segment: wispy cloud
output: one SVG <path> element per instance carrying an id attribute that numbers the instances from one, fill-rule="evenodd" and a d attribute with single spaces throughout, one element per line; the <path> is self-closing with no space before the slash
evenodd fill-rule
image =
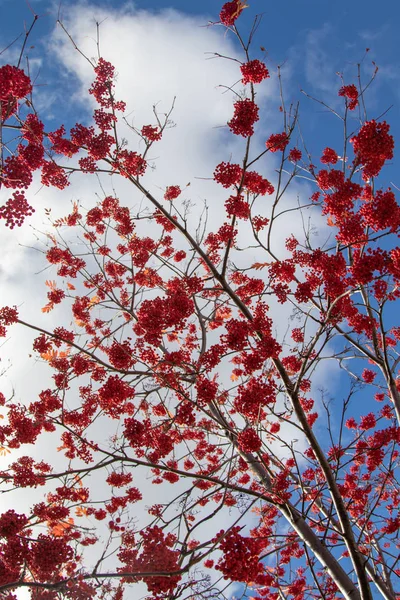
<path id="1" fill-rule="evenodd" d="M 305 63 L 304 65 L 307 82 L 312 85 L 314 89 L 326 92 L 331 92 L 333 87 L 336 82 L 334 73 L 332 69 L 332 57 L 325 51 L 324 47 L 327 37 L 332 36 L 333 32 L 332 28 L 329 24 L 325 23 L 321 28 L 312 30 L 307 33 L 305 44 Z"/>

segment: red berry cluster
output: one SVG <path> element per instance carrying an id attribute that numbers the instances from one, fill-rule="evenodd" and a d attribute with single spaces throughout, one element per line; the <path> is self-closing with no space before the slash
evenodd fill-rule
<path id="1" fill-rule="evenodd" d="M 228 27 L 233 26 L 236 20 L 239 16 L 243 10 L 244 6 L 240 0 L 232 0 L 232 1 L 225 3 L 222 8 L 220 14 L 220 22 Z"/>
<path id="2" fill-rule="evenodd" d="M 289 139 L 286 133 L 284 132 L 278 134 L 273 134 L 267 139 L 266 146 L 270 152 L 283 151 L 289 143 Z"/>
<path id="3" fill-rule="evenodd" d="M 179 566 L 178 561 L 180 554 L 178 550 L 172 550 L 177 537 L 170 533 L 166 535 L 159 526 L 147 527 L 147 529 L 141 532 L 142 541 L 140 555 L 134 545 L 134 539 L 128 535 L 122 537 L 122 546 L 118 554 L 118 558 L 124 566 L 118 569 L 122 572 L 126 571 L 131 572 L 145 573 L 170 572 L 179 571 Z M 154 576 L 142 577 L 146 584 L 149 591 L 153 593 L 156 598 L 166 597 L 166 594 L 170 595 L 180 580 L 181 575 L 172 575 L 166 576 Z"/>
<path id="4" fill-rule="evenodd" d="M 262 443 L 260 438 L 256 432 L 253 428 L 246 428 L 245 430 L 239 433 L 238 438 L 238 444 L 240 449 L 244 452 L 257 452 L 260 450 Z"/>
<path id="5" fill-rule="evenodd" d="M 214 172 L 214 180 L 219 183 L 225 188 L 228 188 L 239 183 L 242 177 L 243 171 L 240 165 L 236 164 L 221 162 L 223 163 L 218 164 Z"/>
<path id="6" fill-rule="evenodd" d="M 302 152 L 297 148 L 292 148 L 289 153 L 288 157 L 291 162 L 296 163 L 300 161 L 302 157 Z"/>
<path id="7" fill-rule="evenodd" d="M 386 160 L 390 160 L 393 158 L 394 142 L 393 137 L 389 134 L 390 126 L 384 121 L 378 124 L 375 120 L 371 120 L 363 125 L 358 134 L 351 139 L 357 163 L 364 166 L 362 177 L 366 181 L 378 175 Z"/>
<path id="8" fill-rule="evenodd" d="M 27 517 L 23 514 L 16 513 L 13 509 L 7 511 L 0 515 L 0 537 L 7 538 L 17 535 L 27 524 L 29 522 Z"/>
<path id="9" fill-rule="evenodd" d="M 259 557 L 266 541 L 249 537 L 244 537 L 240 535 L 240 527 L 237 526 L 232 528 L 219 545 L 219 548 L 223 554 L 217 564 L 216 569 L 222 572 L 225 579 L 246 583 L 262 583 L 262 576 L 264 569 Z M 219 537 L 223 532 L 219 532 L 216 537 Z"/>
<path id="10" fill-rule="evenodd" d="M 9 118 L 16 110 L 18 105 L 18 101 L 32 92 L 32 86 L 30 78 L 20 69 L 14 66 L 9 65 L 5 65 L 0 68 L 0 93 L 1 115 L 1 120 L 2 122 Z"/>
<path id="11" fill-rule="evenodd" d="M 114 340 L 111 346 L 107 350 L 110 361 L 113 366 L 122 371 L 128 370 L 132 365 L 134 361 L 133 356 L 133 351 L 128 340 L 121 342 Z"/>
<path id="12" fill-rule="evenodd" d="M 243 187 L 248 191 L 256 195 L 260 195 L 273 194 L 275 190 L 272 184 L 266 179 L 256 172 L 252 171 L 246 171 L 244 175 Z"/>
<path id="13" fill-rule="evenodd" d="M 254 123 L 259 120 L 259 110 L 257 105 L 251 99 L 243 99 L 245 100 L 240 100 L 234 103 L 234 116 L 228 123 L 230 130 L 236 135 L 240 135 L 246 138 L 254 134 Z"/>
<path id="14" fill-rule="evenodd" d="M 240 68 L 243 76 L 242 81 L 243 84 L 253 83 L 256 84 L 261 83 L 265 79 L 269 77 L 269 73 L 264 63 L 256 59 L 243 64 Z"/>
<path id="15" fill-rule="evenodd" d="M 107 380 L 99 390 L 98 393 L 100 406 L 104 412 L 113 418 L 119 419 L 124 410 L 124 406 L 127 400 L 133 398 L 135 394 L 135 389 L 116 375 L 110 375 Z"/>
<path id="16" fill-rule="evenodd" d="M 348 106 L 349 110 L 354 110 L 358 105 L 358 95 L 359 97 L 358 91 L 355 85 L 351 84 L 341 87 L 338 93 L 339 96 L 344 97 L 349 99 L 350 101 L 347 106 Z"/>
<path id="17" fill-rule="evenodd" d="M 5 337 L 6 333 L 6 327 L 11 325 L 17 322 L 18 318 L 18 312 L 15 306 L 13 308 L 7 306 L 0 308 L 0 337 Z"/>
<path id="18" fill-rule="evenodd" d="M 147 125 L 142 127 L 141 134 L 149 142 L 153 142 L 158 141 L 162 138 L 162 134 L 159 128 L 160 127 L 156 127 L 149 125 Z"/>
<path id="19" fill-rule="evenodd" d="M 181 189 L 178 185 L 174 185 L 172 186 L 168 186 L 166 190 L 164 195 L 164 199 L 168 201 L 172 201 L 178 197 L 181 193 Z"/>
<path id="20" fill-rule="evenodd" d="M 336 164 L 338 160 L 338 156 L 336 152 L 332 149 L 328 147 L 324 149 L 321 159 L 321 163 L 326 164 Z"/>
<path id="21" fill-rule="evenodd" d="M 43 581 L 47 582 L 53 576 L 57 574 L 62 566 L 73 558 L 74 553 L 71 547 L 62 539 L 48 536 L 40 534 L 35 542 L 31 546 L 30 552 L 28 558 L 28 564 L 31 571 L 39 581 Z"/>

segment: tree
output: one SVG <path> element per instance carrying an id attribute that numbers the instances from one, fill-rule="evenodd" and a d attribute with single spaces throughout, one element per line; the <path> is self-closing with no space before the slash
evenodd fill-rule
<path id="1" fill-rule="evenodd" d="M 1 184 L 12 195 L 0 210 L 7 227 L 19 226 L 34 212 L 25 195 L 35 171 L 40 171 L 43 185 L 64 189 L 75 172 L 125 178 L 147 206 L 134 213 L 129 200 L 106 194 L 85 213 L 77 202 L 69 215 L 54 222 L 45 258 L 57 273 L 48 282 L 46 313 L 61 304 L 73 320 L 48 329 L 24 321 L 16 306 L 0 308 L 0 336 L 16 323 L 37 332 L 32 350 L 51 367 L 54 382 L 30 403 L 0 394 L 5 419 L 0 428 L 0 443 L 10 462 L 0 473 L 4 493 L 27 492 L 25 513 L 8 508 L 0 517 L 0 595 L 10 600 L 24 587 L 34 599 L 126 597 L 144 583 L 150 598 L 226 598 L 235 595 L 275 600 L 279 598 L 372 599 L 396 600 L 399 571 L 398 455 L 400 405 L 398 367 L 400 332 L 393 307 L 399 296 L 400 266 L 400 211 L 392 189 L 379 189 L 379 172 L 393 156 L 394 142 L 386 121 L 365 118 L 365 87 L 344 83 L 337 92 L 344 102 L 339 116 L 344 135 L 341 156 L 329 145 L 314 163 L 298 131 L 298 110 L 281 105 L 282 128 L 268 137 L 264 151 L 257 153 L 252 144 L 258 121 L 257 86 L 271 75 L 263 61 L 250 55 L 258 15 L 246 42 L 235 24 L 246 6 L 238 0 L 223 4 L 219 22 L 236 37 L 244 54 L 228 129 L 244 143 L 241 164 L 227 160 L 215 166 L 214 183 L 227 191 L 221 222 L 208 224 L 205 210 L 193 229 L 185 192 L 173 181 L 159 198 L 143 184 L 149 150 L 167 133 L 171 114 L 155 115 L 155 122 L 136 130 L 142 150 L 128 148 L 118 133 L 126 106 L 114 93 L 115 68 L 102 56 L 92 63 L 95 79 L 89 91 L 97 103 L 92 123 L 77 123 L 67 136 L 64 125 L 50 133 L 33 107 L 31 79 L 18 65 L 0 67 L 0 97 L 3 134 Z M 334 360 L 346 382 L 333 400 L 315 400 L 313 381 Z M 302 235 L 290 235 L 278 255 L 273 237 L 286 216 L 309 224 Z M 290 183 L 306 175 L 315 191 L 294 206 L 284 203 Z M 322 216 L 333 230 L 330 242 L 315 246 L 309 228 Z M 58 454 L 37 461 L 33 449 L 45 439 L 58 444 Z M 271 182 L 253 168 L 263 160 L 278 161 L 276 181 Z M 79 246 L 67 240 L 69 230 L 80 231 Z M 32 489 L 40 500 L 28 501 Z M 368 410 L 357 409 L 361 397 Z"/>

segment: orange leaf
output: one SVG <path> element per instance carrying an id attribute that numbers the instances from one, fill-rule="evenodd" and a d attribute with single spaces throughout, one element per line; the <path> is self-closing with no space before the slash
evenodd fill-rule
<path id="1" fill-rule="evenodd" d="M 271 265 L 272 264 L 267 262 L 263 263 L 260 263 L 256 262 L 250 267 L 256 270 L 259 270 L 263 269 L 263 268 Z"/>
<path id="2" fill-rule="evenodd" d="M 238 16 L 241 10 L 250 7 L 246 3 L 241 0 L 238 4 L 236 11 L 232 15 L 234 18 Z"/>
<path id="3" fill-rule="evenodd" d="M 49 351 L 45 353 L 41 353 L 41 358 L 43 358 L 45 360 L 49 361 L 58 356 L 58 354 L 57 350 L 50 349 Z"/>
<path id="4" fill-rule="evenodd" d="M 232 373 L 230 377 L 231 381 L 236 381 L 238 380 L 238 376 L 236 374 Z"/>
<path id="5" fill-rule="evenodd" d="M 6 456 L 6 455 L 11 453 L 11 451 L 7 448 L 3 448 L 5 447 L 0 446 L 0 456 Z"/>
<path id="6" fill-rule="evenodd" d="M 56 239 L 54 235 L 48 233 L 46 234 L 48 238 L 52 241 L 54 245 L 57 245 Z"/>
<path id="7" fill-rule="evenodd" d="M 76 289 L 74 285 L 68 282 L 67 284 L 67 288 L 70 290 L 74 290 Z"/>
<path id="8" fill-rule="evenodd" d="M 66 217 L 62 217 L 62 218 L 56 220 L 53 224 L 56 227 L 58 227 L 62 225 L 67 223 L 67 219 Z"/>
<path id="9" fill-rule="evenodd" d="M 50 287 L 50 289 L 56 289 L 56 282 L 54 281 L 46 280 L 45 283 L 46 286 Z"/>
<path id="10" fill-rule="evenodd" d="M 221 307 L 217 309 L 215 315 L 215 319 L 220 320 L 224 320 L 230 318 L 230 317 L 232 313 L 231 309 L 228 307 Z"/>
<path id="11" fill-rule="evenodd" d="M 77 493 L 78 498 L 82 500 L 82 501 L 86 501 L 87 500 L 87 496 L 85 490 L 83 490 Z"/>
<path id="12" fill-rule="evenodd" d="M 61 522 L 53 526 L 50 530 L 52 534 L 56 537 L 61 537 L 63 536 L 65 531 L 71 528 L 71 527 L 74 523 L 74 521 L 72 518 L 68 518 L 67 522 Z"/>
<path id="13" fill-rule="evenodd" d="M 81 478 L 77 475 L 75 475 L 74 479 L 76 483 L 77 483 L 80 488 L 84 487 L 83 486 L 83 484 Z"/>
<path id="14" fill-rule="evenodd" d="M 97 346 L 97 344 L 92 342 L 88 342 L 86 346 L 89 349 L 98 347 Z"/>
<path id="15" fill-rule="evenodd" d="M 79 506 L 75 508 L 75 513 L 78 517 L 82 517 L 86 515 L 87 515 L 87 508 Z"/>
<path id="16" fill-rule="evenodd" d="M 96 295 L 90 299 L 89 309 L 90 308 L 94 305 L 100 302 L 100 298 Z"/>
<path id="17" fill-rule="evenodd" d="M 51 302 L 49 303 L 43 307 L 42 307 L 41 311 L 44 313 L 47 313 L 51 311 L 54 307 L 54 303 Z"/>

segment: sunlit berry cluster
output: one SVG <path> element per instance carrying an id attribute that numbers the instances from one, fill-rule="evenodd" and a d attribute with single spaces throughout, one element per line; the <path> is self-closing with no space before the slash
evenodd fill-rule
<path id="1" fill-rule="evenodd" d="M 222 8 L 220 14 L 220 22 L 228 27 L 233 26 L 236 20 L 239 16 L 243 10 L 244 6 L 241 0 L 232 0 L 232 1 L 225 3 Z"/>
<path id="2" fill-rule="evenodd" d="M 260 83 L 265 79 L 269 77 L 269 73 L 264 63 L 263 63 L 257 59 L 254 59 L 240 66 L 243 78 L 241 83 L 245 84 L 252 83 L 256 84 Z"/>
<path id="3" fill-rule="evenodd" d="M 235 135 L 239 135 L 243 137 L 248 137 L 254 134 L 254 125 L 259 119 L 259 108 L 252 100 L 248 99 L 240 100 L 234 103 L 234 115 L 228 123 L 229 128 Z"/>

